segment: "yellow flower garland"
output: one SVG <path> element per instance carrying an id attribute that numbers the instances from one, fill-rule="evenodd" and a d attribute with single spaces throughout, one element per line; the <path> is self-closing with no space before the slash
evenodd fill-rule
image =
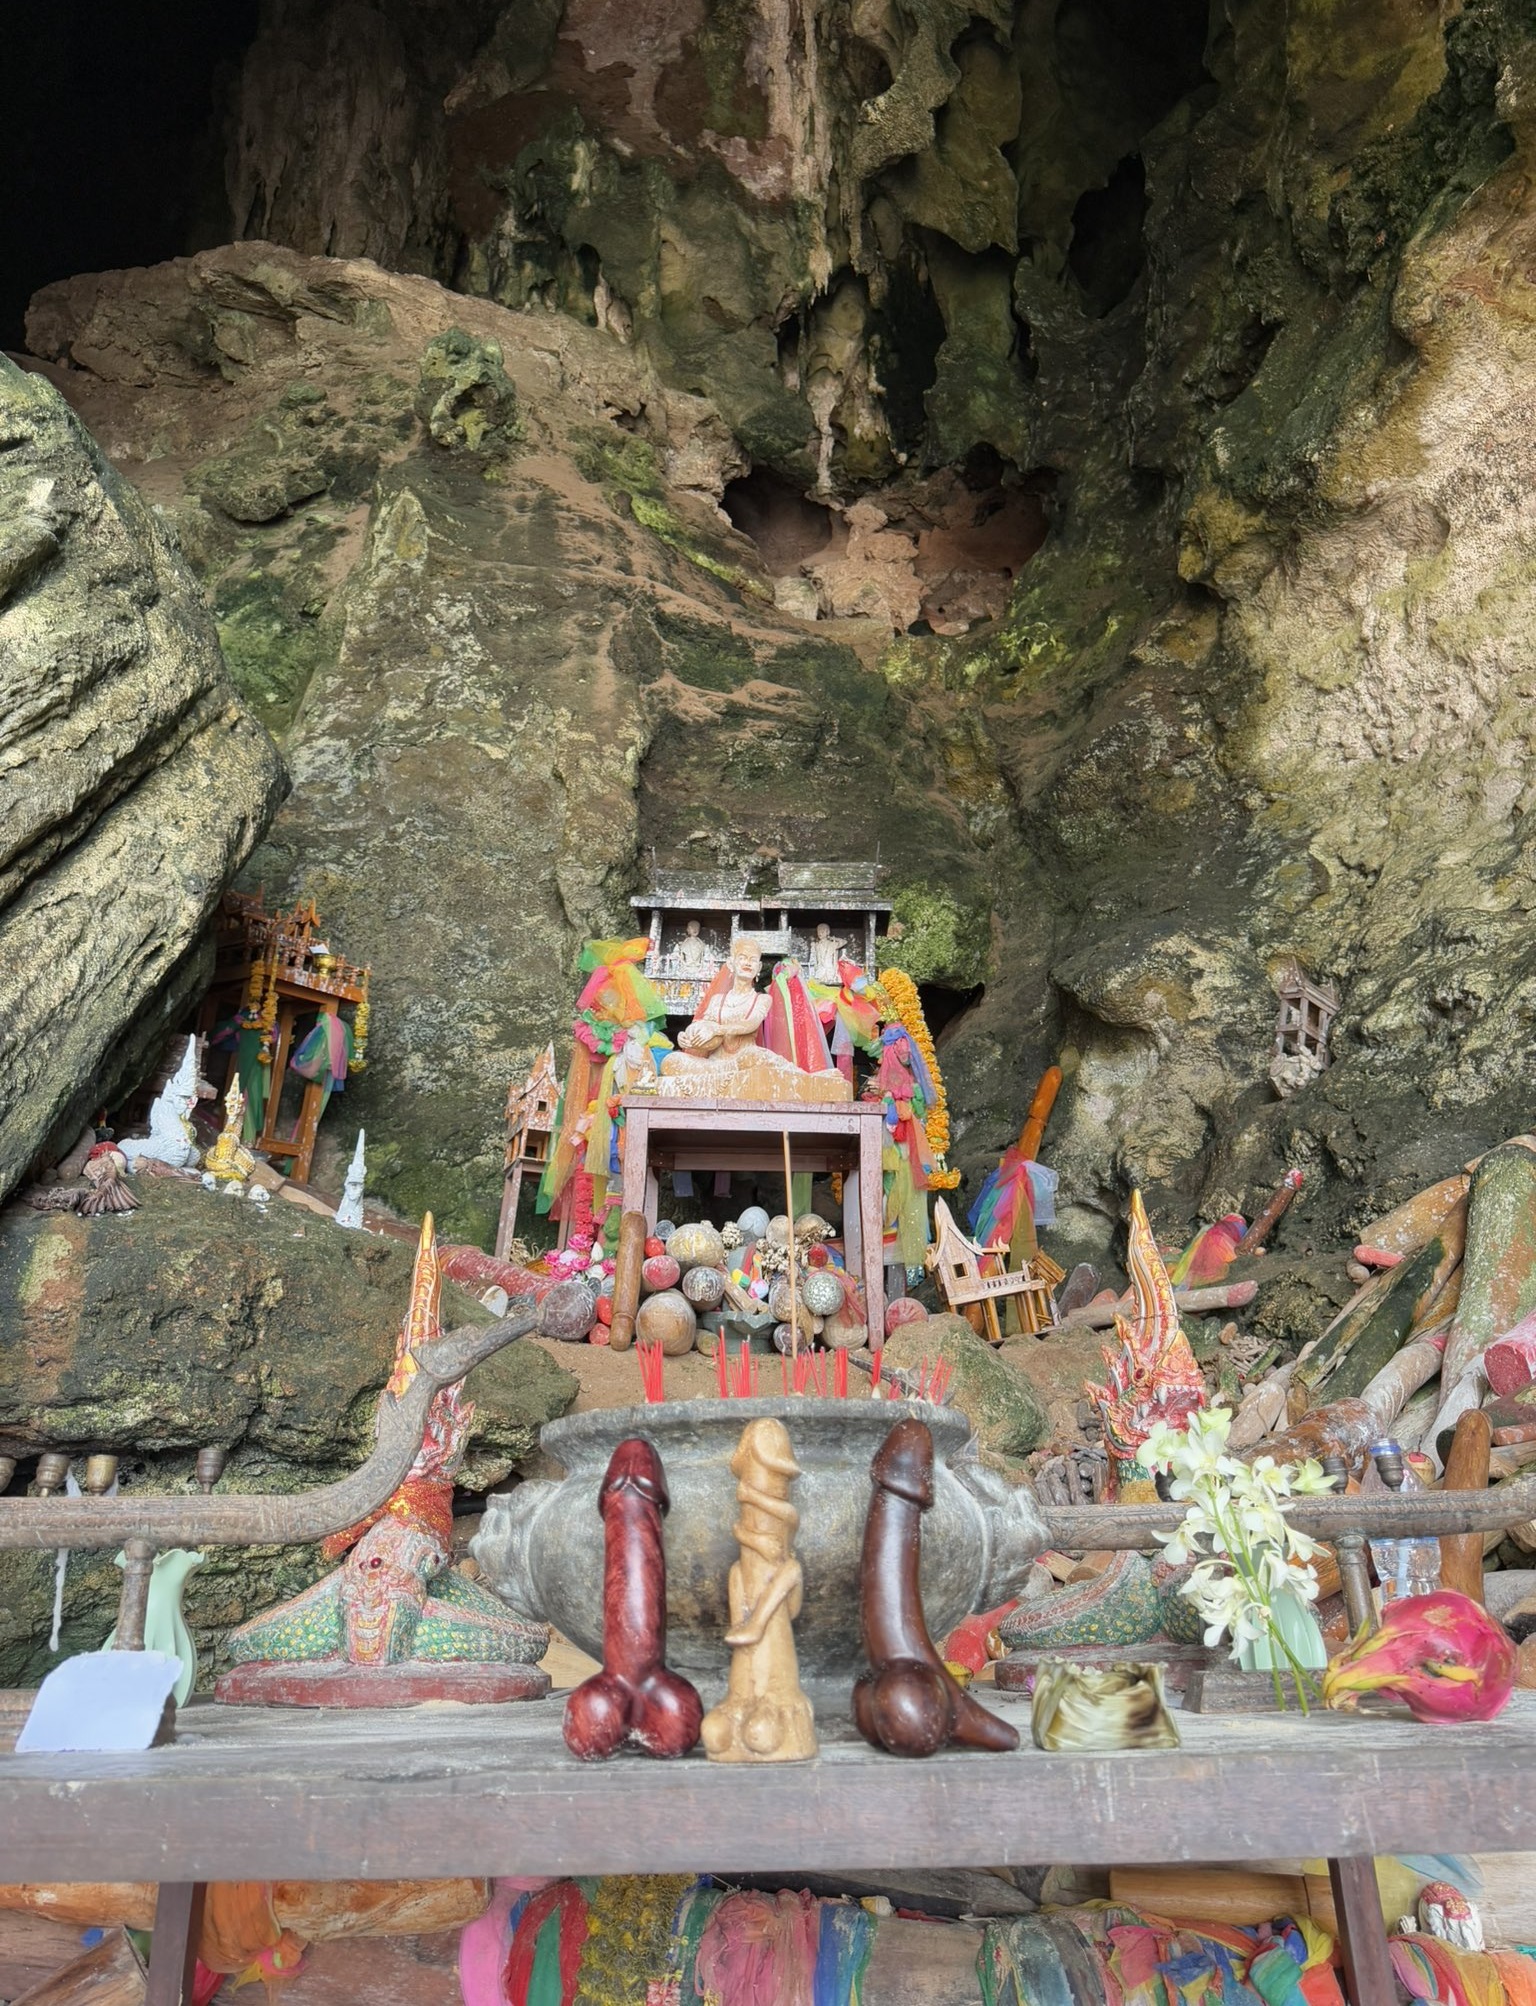
<path id="1" fill-rule="evenodd" d="M 878 986 L 891 1006 L 890 1012 L 908 1033 L 924 1061 L 933 1080 L 936 1099 L 925 1120 L 926 1137 L 937 1162 L 930 1183 L 931 1189 L 955 1189 L 960 1180 L 960 1171 L 948 1169 L 944 1159 L 951 1138 L 947 1094 L 916 985 L 906 972 L 892 967 L 881 972 Z"/>
<path id="2" fill-rule="evenodd" d="M 353 1027 L 354 1046 L 351 1067 L 352 1073 L 358 1073 L 366 1069 L 370 1019 L 369 987 L 371 971 L 368 967 L 360 971 L 361 998 L 355 1012 Z"/>

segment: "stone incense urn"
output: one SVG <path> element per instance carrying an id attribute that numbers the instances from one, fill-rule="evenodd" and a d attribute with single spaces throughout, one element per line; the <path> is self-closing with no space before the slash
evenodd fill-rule
<path id="1" fill-rule="evenodd" d="M 940 1640 L 962 1617 L 1020 1594 L 1032 1560 L 1049 1543 L 1031 1491 L 1011 1486 L 968 1453 L 969 1425 L 959 1412 L 925 1403 L 776 1397 L 725 1401 L 715 1398 L 586 1413 L 545 1425 L 541 1444 L 568 1472 L 562 1481 L 533 1480 L 491 1499 L 471 1548 L 488 1585 L 520 1615 L 551 1623 L 592 1656 L 601 1656 L 603 1541 L 597 1495 L 613 1450 L 627 1436 L 647 1438 L 661 1455 L 672 1504 L 665 1522 L 669 1664 L 694 1680 L 724 1680 L 730 1655 L 721 1641 L 728 1625 L 727 1576 L 735 1558 L 736 1482 L 728 1463 L 746 1423 L 764 1417 L 784 1422 L 802 1473 L 789 1492 L 800 1521 L 794 1547 L 804 1571 L 804 1601 L 794 1630 L 801 1674 L 806 1683 L 845 1686 L 863 1669 L 858 1580 L 873 1456 L 897 1418 L 911 1414 L 931 1427 L 935 1446 L 935 1503 L 923 1516 L 921 1586 L 930 1634 Z"/>

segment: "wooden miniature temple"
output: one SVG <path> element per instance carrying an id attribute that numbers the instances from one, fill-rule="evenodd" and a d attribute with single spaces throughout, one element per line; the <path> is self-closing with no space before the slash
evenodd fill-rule
<path id="1" fill-rule="evenodd" d="M 776 895 L 749 893 L 744 873 L 677 871 L 656 872 L 651 890 L 630 900 L 645 925 L 650 943 L 643 970 L 664 996 L 669 1016 L 691 1017 L 740 934 L 753 935 L 768 961 L 792 955 L 815 980 L 831 981 L 838 958 L 857 963 L 869 976 L 876 972 L 877 943 L 889 926 L 892 906 L 877 896 L 879 865 L 867 862 L 779 864 Z"/>
<path id="2" fill-rule="evenodd" d="M 927 1267 L 935 1274 L 950 1309 L 963 1312 L 971 1305 L 978 1305 L 987 1336 L 994 1345 L 1004 1341 L 998 1303 L 1014 1301 L 1022 1330 L 1026 1335 L 1043 1335 L 1057 1320 L 1054 1289 L 1064 1278 L 1064 1270 L 1042 1252 L 1011 1273 L 1007 1268 L 1008 1245 L 983 1246 L 964 1236 L 943 1198 L 934 1199 L 934 1242 L 927 1255 Z"/>
<path id="3" fill-rule="evenodd" d="M 1279 1003 L 1273 1051 L 1277 1057 L 1303 1057 L 1314 1062 L 1319 1071 L 1327 1066 L 1329 1058 L 1329 1034 L 1341 1000 L 1334 984 L 1313 982 L 1297 962 L 1291 961 L 1277 975 L 1274 982 Z"/>
<path id="4" fill-rule="evenodd" d="M 324 936 L 314 900 L 300 901 L 289 911 L 267 911 L 264 893 L 248 894 L 226 893 L 216 920 L 214 978 L 201 1008 L 197 1029 L 204 1038 L 232 1020 L 238 1028 L 219 1093 L 242 1073 L 242 1044 L 251 1033 L 259 1037 L 254 1058 L 267 1077 L 264 1095 L 251 1095 L 253 1115 L 245 1135 L 250 1147 L 301 1185 L 309 1180 L 320 1117 L 331 1087 L 325 1078 L 302 1079 L 290 1073 L 290 1061 L 306 1035 L 325 1017 L 339 1017 L 345 1005 L 353 1006 L 351 1072 L 363 1069 L 367 1039 L 369 970 L 334 953 Z"/>
<path id="5" fill-rule="evenodd" d="M 528 1075 L 510 1086 L 505 1113 L 507 1137 L 504 1164 L 504 1186 L 494 1250 L 497 1258 L 506 1258 L 514 1236 L 524 1174 L 529 1171 L 540 1177 L 549 1158 L 561 1087 L 552 1040 L 539 1056 Z"/>

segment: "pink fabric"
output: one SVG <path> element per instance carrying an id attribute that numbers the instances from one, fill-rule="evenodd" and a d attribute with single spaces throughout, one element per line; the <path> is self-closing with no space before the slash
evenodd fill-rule
<path id="1" fill-rule="evenodd" d="M 495 1880 L 490 1904 L 480 1917 L 465 1925 L 461 1933 L 458 1954 L 458 1976 L 464 2006 L 505 2006 L 502 1978 L 511 1944 L 510 1912 L 524 1893 L 533 1892 L 551 1884 L 548 1877 L 514 1877 Z"/>
<path id="2" fill-rule="evenodd" d="M 696 1963 L 696 1984 L 701 1996 L 710 1992 L 733 2006 L 814 2006 L 814 1980 L 819 1941 L 819 1908 L 811 1894 L 785 1891 L 775 1896 L 754 1892 L 737 1893 L 722 1902 L 704 1931 Z"/>

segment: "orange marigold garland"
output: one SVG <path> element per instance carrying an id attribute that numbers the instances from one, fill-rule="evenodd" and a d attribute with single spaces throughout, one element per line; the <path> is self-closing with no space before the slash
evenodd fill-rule
<path id="1" fill-rule="evenodd" d="M 960 1181 L 960 1171 L 948 1168 L 944 1158 L 951 1138 L 947 1093 L 916 985 L 905 971 L 892 967 L 881 971 L 878 988 L 890 1005 L 889 1013 L 908 1033 L 922 1057 L 933 1080 L 936 1097 L 924 1123 L 928 1144 L 938 1162 L 929 1180 L 930 1189 L 953 1190 Z"/>

